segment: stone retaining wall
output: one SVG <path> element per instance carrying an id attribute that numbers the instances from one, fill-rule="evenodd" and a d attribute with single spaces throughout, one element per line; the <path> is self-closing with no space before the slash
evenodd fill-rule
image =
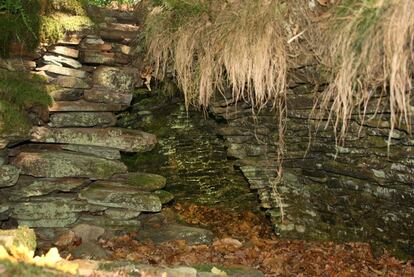
<path id="1" fill-rule="evenodd" d="M 0 162 L 0 227 L 7 227 L 16 223 L 36 228 L 50 228 L 67 227 L 80 223 L 86 223 L 103 226 L 110 229 L 139 227 L 140 223 L 139 215 L 143 212 L 159 212 L 163 204 L 174 198 L 169 193 L 161 190 L 166 184 L 165 178 L 154 174 L 128 173 L 127 168 L 120 160 L 122 152 L 143 152 L 151 150 L 157 142 L 155 135 L 139 131 L 114 127 L 117 120 L 116 113 L 125 110 L 131 103 L 134 88 L 141 86 L 142 82 L 139 76 L 140 65 L 132 65 L 132 51 L 130 44 L 137 35 L 139 28 L 137 21 L 131 14 L 119 11 L 110 11 L 100 10 L 106 21 L 99 25 L 98 29 L 66 34 L 64 39 L 25 60 L 20 57 L 0 61 L 0 67 L 11 68 L 18 71 L 28 71 L 44 76 L 51 90 L 50 94 L 54 101 L 48 112 L 35 115 L 32 119 L 35 126 L 27 136 L 13 139 L 7 137 L 3 139 Z"/>
<path id="2" fill-rule="evenodd" d="M 276 173 L 275 153 L 277 148 L 278 134 L 274 111 L 263 109 L 256 116 L 252 116 L 250 104 L 242 102 L 236 103 L 230 101 L 230 94 L 227 101 L 219 97 L 210 108 L 212 115 L 224 122 L 219 132 L 228 142 L 228 156 L 237 159 L 241 170 L 249 182 L 251 187 L 259 192 L 262 206 L 268 210 L 277 231 L 282 237 L 290 238 L 325 239 L 341 241 L 366 240 L 381 246 L 385 245 L 414 256 L 414 139 L 403 130 L 395 130 L 392 137 L 390 152 L 386 152 L 389 131 L 388 112 L 383 110 L 373 119 L 365 122 L 362 131 L 358 115 L 351 122 L 347 139 L 343 146 L 336 146 L 333 128 L 322 129 L 316 134 L 312 131 L 312 142 L 309 148 L 309 125 L 315 127 L 318 121 L 308 119 L 313 105 L 312 83 L 300 76 L 312 76 L 311 72 L 300 74 L 299 70 L 291 78 L 291 88 L 288 95 L 288 109 L 287 128 L 285 140 L 287 151 L 284 163 L 284 180 L 278 189 L 282 194 L 286 220 L 282 224 L 280 210 L 271 197 L 271 183 Z"/>

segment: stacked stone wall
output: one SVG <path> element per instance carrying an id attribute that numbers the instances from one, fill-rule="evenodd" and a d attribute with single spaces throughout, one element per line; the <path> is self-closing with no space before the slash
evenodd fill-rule
<path id="1" fill-rule="evenodd" d="M 278 128 L 275 113 L 270 107 L 259 111 L 253 117 L 250 103 L 230 101 L 230 94 L 227 101 L 219 96 L 210 109 L 212 115 L 223 122 L 219 134 L 227 140 L 229 157 L 237 159 L 241 170 L 250 184 L 251 188 L 257 190 L 263 207 L 268 209 L 276 230 L 282 237 L 321 240 L 352 241 L 363 240 L 400 250 L 413 256 L 414 234 L 414 140 L 405 129 L 397 129 L 393 131 L 390 148 L 388 153 L 389 119 L 389 112 L 384 106 L 373 118 L 375 107 L 369 106 L 367 117 L 373 117 L 361 124 L 360 116 L 356 113 L 349 126 L 348 135 L 344 144 L 337 144 L 332 126 L 324 128 L 327 118 L 320 121 L 310 118 L 314 100 L 313 84 L 308 81 L 310 76 L 315 76 L 313 67 L 304 68 L 290 73 L 290 89 L 288 95 L 288 106 L 287 127 L 285 137 L 286 153 L 283 164 L 283 183 L 277 187 L 282 196 L 285 221 L 281 222 L 281 213 L 279 207 L 272 198 L 272 183 L 276 175 L 276 150 L 278 146 Z M 320 123 L 322 127 L 315 133 L 316 126 Z"/>
<path id="2" fill-rule="evenodd" d="M 158 141 L 154 135 L 140 131 L 116 127 L 117 113 L 126 109 L 131 103 L 134 88 L 143 85 L 139 76 L 140 64 L 134 64 L 131 45 L 139 30 L 138 22 L 129 12 L 100 10 L 105 20 L 96 29 L 66 34 L 56 45 L 46 46 L 32 55 L 15 57 L 0 60 L 1 67 L 18 71 L 27 71 L 44 76 L 54 104 L 47 110 L 32 114 L 31 119 L 34 125 L 29 134 L 15 138 L 8 135 L 2 138 L 2 146 L 0 163 L 0 225 L 4 228 L 17 224 L 37 228 L 55 228 L 68 227 L 81 223 L 85 223 L 103 226 L 110 229 L 125 228 L 136 228 L 140 226 L 140 214 L 144 212 L 159 212 L 164 204 L 172 199 L 172 195 L 162 190 L 166 183 L 165 178 L 154 174 L 129 173 L 126 166 L 121 161 L 121 152 L 141 152 L 150 151 Z"/>

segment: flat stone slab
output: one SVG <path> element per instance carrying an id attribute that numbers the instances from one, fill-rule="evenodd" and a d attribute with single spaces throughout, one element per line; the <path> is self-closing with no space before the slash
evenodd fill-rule
<path id="1" fill-rule="evenodd" d="M 79 51 L 76 49 L 64 46 L 53 46 L 52 48 L 48 49 L 48 52 L 54 53 L 56 54 L 63 55 L 68 57 L 75 58 L 75 59 L 79 57 Z"/>
<path id="2" fill-rule="evenodd" d="M 81 191 L 78 198 L 83 199 L 92 204 L 113 208 L 121 208 L 145 212 L 157 212 L 161 211 L 162 205 L 160 199 L 155 195 L 147 192 L 143 192 L 133 188 L 116 183 L 104 181 L 100 181 L 94 183 Z"/>
<path id="3" fill-rule="evenodd" d="M 93 179 L 107 179 L 117 173 L 123 173 L 127 171 L 127 167 L 122 162 L 110 160 L 92 156 L 59 151 L 49 151 L 45 152 L 22 152 L 12 159 L 12 164 L 20 168 L 24 174 L 36 177 L 56 178 L 63 177 L 81 177 Z"/>
<path id="4" fill-rule="evenodd" d="M 120 92 L 116 90 L 112 90 L 105 88 L 99 87 L 95 87 L 87 91 L 86 89 L 84 92 L 84 98 L 85 100 L 90 102 L 105 103 L 109 103 L 120 104 L 129 106 L 131 103 L 133 97 L 133 93 Z"/>
<path id="5" fill-rule="evenodd" d="M 162 176 L 154 174 L 146 173 L 134 172 L 130 172 L 132 173 L 118 174 L 114 175 L 111 180 L 122 183 L 142 191 L 153 191 L 161 189 L 165 187 L 166 183 L 166 178 Z"/>
<path id="6" fill-rule="evenodd" d="M 116 67 L 100 66 L 95 71 L 93 75 L 93 80 L 95 85 L 102 87 L 115 91 L 124 92 L 131 92 L 135 86 L 136 78 L 136 73 L 137 75 L 136 69 L 128 68 L 120 68 Z"/>
<path id="7" fill-rule="evenodd" d="M 186 226 L 177 224 L 169 224 L 171 225 L 166 225 L 160 228 L 144 228 L 140 230 L 138 235 L 134 239 L 141 241 L 145 241 L 149 240 L 157 243 L 161 243 L 174 240 L 185 240 L 189 245 L 196 244 L 210 244 L 212 241 L 214 236 L 212 232 L 209 230 L 193 227 Z"/>
<path id="8" fill-rule="evenodd" d="M 79 89 L 67 88 L 57 88 L 50 91 L 49 90 L 49 94 L 53 99 L 55 101 L 73 101 L 80 100 L 83 96 L 83 90 Z"/>
<path id="9" fill-rule="evenodd" d="M 29 202 L 21 202 L 13 204 L 13 210 L 10 216 L 17 219 L 26 220 L 34 220 L 57 219 L 63 219 L 72 217 L 72 215 L 82 212 L 99 212 L 106 209 L 100 206 L 92 205 L 84 201 L 77 200 L 72 197 L 54 197 L 44 197 L 40 199 L 32 200 Z"/>
<path id="10" fill-rule="evenodd" d="M 76 60 L 71 58 L 60 56 L 58 56 L 47 54 L 43 56 L 43 60 L 46 61 L 44 62 L 50 65 L 56 65 L 60 67 L 67 66 L 72 67 L 70 68 L 78 69 L 82 68 L 82 64 Z"/>
<path id="11" fill-rule="evenodd" d="M 119 150 L 110 148 L 101 147 L 85 145 L 77 145 L 69 144 L 67 145 L 61 145 L 61 149 L 77 152 L 88 154 L 100 157 L 111 160 L 119 160 L 121 159 L 121 155 Z"/>
<path id="12" fill-rule="evenodd" d="M 97 103 L 89 102 L 82 100 L 76 101 L 60 101 L 54 102 L 52 106 L 48 108 L 50 112 L 113 112 L 125 110 L 128 106 L 126 105 L 106 103 Z"/>
<path id="13" fill-rule="evenodd" d="M 157 143 L 156 136 L 151 134 L 140 131 L 118 128 L 57 128 L 33 127 L 31 135 L 31 142 L 56 143 L 62 143 L 84 145 L 107 147 L 126 152 L 141 152 L 150 151 L 155 145 Z"/>
<path id="14" fill-rule="evenodd" d="M 16 186 L 9 192 L 9 200 L 14 201 L 24 198 L 47 195 L 51 193 L 56 191 L 65 192 L 69 192 L 79 187 L 88 183 L 89 181 L 88 179 L 74 178 L 35 178 L 27 176 L 21 176 Z"/>
<path id="15" fill-rule="evenodd" d="M 4 187 L 8 187 L 13 186 L 17 183 L 20 173 L 20 169 L 14 166 L 10 165 L 2 165 L 4 166 L 0 166 L 0 188 Z"/>
<path id="16" fill-rule="evenodd" d="M 41 70 L 56 74 L 61 75 L 73 77 L 82 79 L 87 77 L 87 73 L 84 71 L 61 66 L 52 64 L 48 64 L 40 68 L 36 68 L 38 69 L 36 70 L 43 71 Z"/>
<path id="17" fill-rule="evenodd" d="M 63 112 L 59 113 L 53 113 L 50 117 L 50 121 L 48 125 L 52 127 L 105 127 L 114 126 L 116 122 L 116 118 L 114 114 L 110 112 Z"/>
<path id="18" fill-rule="evenodd" d="M 54 81 L 54 83 L 61 86 L 65 88 L 72 88 L 83 89 L 90 88 L 90 85 L 83 79 L 78 78 L 70 76 L 58 76 Z"/>

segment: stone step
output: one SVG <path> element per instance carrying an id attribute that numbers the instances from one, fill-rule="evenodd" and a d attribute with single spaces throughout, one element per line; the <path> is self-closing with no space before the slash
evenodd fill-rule
<path id="1" fill-rule="evenodd" d="M 44 71 L 60 75 L 73 77 L 83 79 L 87 77 L 87 73 L 85 71 L 61 66 L 53 64 L 48 64 L 44 66 L 35 69 L 39 71 Z"/>
<path id="2" fill-rule="evenodd" d="M 50 112 L 113 112 L 125 110 L 128 106 L 126 105 L 106 103 L 95 103 L 82 100 L 78 100 L 76 101 L 60 101 L 54 102 L 52 106 L 48 108 Z"/>
<path id="3" fill-rule="evenodd" d="M 114 182 L 98 181 L 84 189 L 79 194 L 79 198 L 87 201 L 88 203 L 112 208 L 121 208 L 144 212 L 157 212 L 161 211 L 162 205 L 159 197 L 152 193 L 139 191 L 135 188 L 129 186 L 125 186 Z"/>
<path id="4" fill-rule="evenodd" d="M 64 88 L 82 89 L 86 89 L 91 87 L 89 83 L 86 80 L 70 76 L 59 76 L 53 80 L 52 83 L 53 83 L 60 86 Z"/>
<path id="5" fill-rule="evenodd" d="M 72 58 L 71 58 L 60 56 L 53 55 L 49 54 L 45 54 L 42 58 L 45 63 L 51 65 L 56 65 L 60 67 L 67 66 L 72 67 L 70 68 L 78 69 L 82 68 L 82 64 L 78 61 Z"/>
<path id="6" fill-rule="evenodd" d="M 83 96 L 83 90 L 79 89 L 67 88 L 58 88 L 54 87 L 56 88 L 51 88 L 48 93 L 52 97 L 54 101 L 73 101 L 80 100 Z"/>
<path id="7" fill-rule="evenodd" d="M 122 68 L 118 67 L 100 66 L 95 71 L 93 75 L 93 80 L 95 85 L 113 90 L 125 92 L 130 92 L 134 89 L 137 77 L 138 72 L 136 68 L 126 67 Z"/>
<path id="8" fill-rule="evenodd" d="M 117 173 L 124 173 L 128 170 L 125 165 L 119 161 L 109 160 L 88 155 L 76 154 L 71 152 L 55 151 L 41 151 L 37 152 L 21 152 L 16 157 L 11 160 L 11 163 L 21 169 L 22 174 L 38 177 L 50 178 L 71 177 L 81 177 L 93 179 L 108 179 L 113 175 Z"/>
<path id="9" fill-rule="evenodd" d="M 27 143 L 20 146 L 15 147 L 9 150 L 9 157 L 16 157 L 19 153 L 24 152 L 50 151 L 60 151 L 65 150 L 73 152 L 79 152 L 77 153 L 87 154 L 103 158 L 111 160 L 120 160 L 121 156 L 120 151 L 116 149 L 103 147 L 86 145 L 64 144 L 45 144 L 43 143 L 39 144 L 31 143 Z"/>
<path id="10" fill-rule="evenodd" d="M 120 53 L 108 52 L 104 52 L 97 50 L 85 50 L 81 52 L 80 57 L 81 62 L 85 64 L 111 65 L 120 64 L 127 64 L 131 61 L 128 55 Z"/>
<path id="11" fill-rule="evenodd" d="M 31 134 L 31 141 L 33 142 L 73 144 L 84 145 L 107 147 L 117 149 L 126 152 L 143 152 L 152 150 L 157 142 L 156 136 L 152 134 L 146 133 L 141 131 L 118 128 L 57 128 L 33 127 Z"/>
<path id="12" fill-rule="evenodd" d="M 92 89 L 84 91 L 84 98 L 86 101 L 99 103 L 118 104 L 130 106 L 133 97 L 132 93 L 113 90 L 108 90 L 107 88 L 99 87 L 93 87 Z"/>
<path id="13" fill-rule="evenodd" d="M 48 49 L 48 52 L 56 54 L 61 55 L 72 58 L 76 58 L 75 59 L 79 57 L 79 50 L 78 50 L 74 48 L 63 46 L 52 46 L 52 47 Z"/>
<path id="14" fill-rule="evenodd" d="M 116 122 L 116 117 L 113 113 L 109 112 L 62 112 L 58 113 L 54 113 L 50 115 L 50 121 L 48 125 L 52 127 L 105 127 L 114 126 Z"/>

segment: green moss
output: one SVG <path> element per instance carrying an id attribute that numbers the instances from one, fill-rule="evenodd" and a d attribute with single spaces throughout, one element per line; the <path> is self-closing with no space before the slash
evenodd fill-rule
<path id="1" fill-rule="evenodd" d="M 16 3 L 21 3 L 14 8 L 5 8 L 0 4 L 0 10 L 2 13 L 0 17 L 0 56 L 7 57 L 10 51 L 10 46 L 13 41 L 23 45 L 28 51 L 32 51 L 41 43 L 54 43 L 62 37 L 65 31 L 78 31 L 88 27 L 93 26 L 92 20 L 87 16 L 86 9 L 88 1 L 84 0 L 23 0 L 17 0 Z"/>
<path id="2" fill-rule="evenodd" d="M 50 11 L 58 11 L 69 14 L 74 15 L 86 15 L 86 10 L 85 8 L 87 1 L 73 0 L 49 0 L 48 9 Z"/>
<path id="3" fill-rule="evenodd" d="M 34 106 L 46 107 L 52 103 L 52 101 L 44 86 L 44 81 L 38 76 L 29 73 L 13 72 L 5 70 L 0 70 L 0 111 L 2 119 L 2 124 L 0 127 L 0 133 L 19 133 L 26 132 L 30 126 L 26 114 L 26 110 Z"/>

